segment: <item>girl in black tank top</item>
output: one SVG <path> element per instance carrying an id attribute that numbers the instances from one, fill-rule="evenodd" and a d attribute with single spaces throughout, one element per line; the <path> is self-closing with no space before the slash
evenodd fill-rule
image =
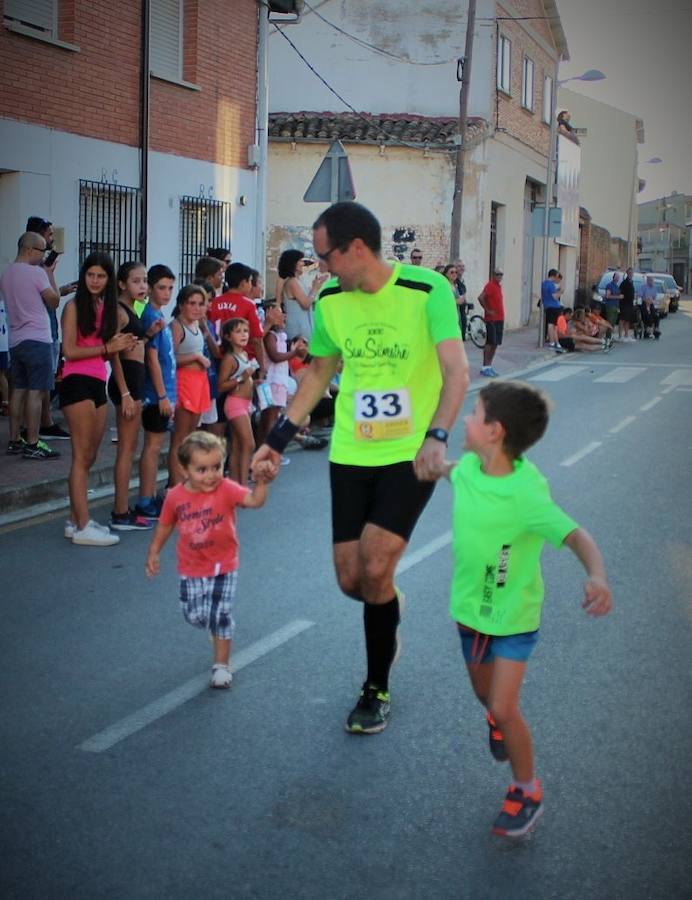
<path id="1" fill-rule="evenodd" d="M 144 390 L 145 368 L 144 360 L 145 352 L 146 330 L 133 308 L 134 301 L 146 299 L 147 275 L 145 267 L 139 261 L 122 264 L 117 274 L 120 295 L 118 303 L 118 326 L 120 331 L 136 336 L 139 342 L 132 351 L 116 355 L 112 361 L 112 373 L 108 385 L 108 394 L 116 409 L 117 441 L 117 451 L 114 469 L 115 499 L 109 527 L 117 530 L 144 530 L 152 527 L 154 523 L 137 515 L 129 509 L 129 485 L 134 455 L 137 446 L 141 421 L 142 399 Z"/>

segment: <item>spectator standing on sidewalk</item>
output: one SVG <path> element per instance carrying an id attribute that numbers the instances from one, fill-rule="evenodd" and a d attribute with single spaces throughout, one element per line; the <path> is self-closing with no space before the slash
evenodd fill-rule
<path id="1" fill-rule="evenodd" d="M 611 282 L 608 283 L 605 290 L 605 314 L 608 321 L 613 328 L 617 325 L 619 317 L 620 302 L 622 298 L 619 282 L 620 281 L 618 273 L 614 272 Z"/>
<path id="2" fill-rule="evenodd" d="M 313 305 L 323 281 L 315 279 L 308 294 L 304 291 L 300 281 L 304 268 L 304 253 L 297 249 L 284 250 L 278 261 L 278 276 L 275 292 L 277 301 L 282 305 L 286 314 L 286 332 L 289 340 L 296 336 L 301 335 L 309 339 L 313 329 Z"/>
<path id="3" fill-rule="evenodd" d="M 459 318 L 462 335 L 462 340 L 466 340 L 467 318 L 467 302 L 466 298 L 467 292 L 467 288 L 464 280 L 465 268 L 465 263 L 459 259 L 454 262 L 457 273 L 455 285 L 457 294 L 456 295 Z"/>
<path id="4" fill-rule="evenodd" d="M 5 416 L 9 416 L 9 384 L 7 376 L 9 369 L 9 340 L 6 315 L 4 302 L 0 294 L 0 415 Z"/>
<path id="5" fill-rule="evenodd" d="M 115 496 L 110 526 L 115 531 L 145 530 L 152 527 L 152 522 L 129 507 L 129 485 L 134 457 L 139 441 L 145 380 L 145 348 L 147 343 L 164 325 L 163 320 L 158 320 L 147 326 L 135 312 L 135 303 L 144 303 L 147 293 L 147 270 L 141 262 L 129 261 L 120 266 L 117 275 L 118 286 L 120 293 L 118 301 L 118 328 L 122 333 L 135 335 L 137 344 L 131 349 L 114 355 L 111 362 L 112 372 L 108 385 L 108 395 L 116 410 L 116 420 L 118 441 L 114 471 Z"/>
<path id="6" fill-rule="evenodd" d="M 80 545 L 107 546 L 118 543 L 119 537 L 89 518 L 88 505 L 88 474 L 95 461 L 105 429 L 107 409 L 106 380 L 106 362 L 119 352 L 133 350 L 138 343 L 135 334 L 118 332 L 117 284 L 113 261 L 109 255 L 101 252 L 94 252 L 87 257 L 81 267 L 75 297 L 66 304 L 62 314 L 62 330 L 65 361 L 60 389 L 60 404 L 70 428 L 72 458 L 69 476 L 70 517 L 65 527 L 65 537 Z"/>
<path id="7" fill-rule="evenodd" d="M 547 337 L 547 346 L 558 352 L 563 352 L 563 348 L 560 343 L 557 327 L 557 320 L 560 314 L 561 306 L 559 299 L 563 293 L 558 270 L 552 268 L 548 271 L 547 278 L 541 283 L 541 303 L 544 311 Z"/>
<path id="8" fill-rule="evenodd" d="M 230 288 L 214 299 L 207 317 L 214 325 L 216 335 L 220 338 L 223 322 L 233 318 L 243 318 L 248 322 L 250 330 L 250 339 L 247 350 L 249 356 L 257 360 L 259 366 L 257 377 L 262 379 L 266 370 L 263 343 L 263 328 L 257 313 L 256 305 L 250 297 L 252 290 L 252 281 L 253 269 L 243 263 L 235 262 L 230 265 L 226 271 L 226 283 Z M 219 414 L 219 422 L 224 421 Z"/>
<path id="9" fill-rule="evenodd" d="M 619 312 L 618 325 L 619 337 L 624 342 L 630 342 L 636 339 L 630 336 L 630 326 L 634 324 L 635 318 L 635 289 L 633 281 L 633 270 L 630 266 L 626 271 L 625 276 L 620 284 L 620 295 L 621 295 Z"/>
<path id="10" fill-rule="evenodd" d="M 175 277 L 170 268 L 162 264 L 156 264 L 149 268 L 147 275 L 149 298 L 141 317 L 143 325 L 149 330 L 155 325 L 160 329 L 149 340 L 145 349 L 145 378 L 142 423 L 144 434 L 144 442 L 139 465 L 140 494 L 135 509 L 136 513 L 146 518 L 158 518 L 161 509 L 156 494 L 156 483 L 160 455 L 176 403 L 176 364 L 170 327 L 166 327 L 163 309 L 172 299 Z"/>
<path id="11" fill-rule="evenodd" d="M 414 247 L 410 253 L 410 261 L 412 265 L 418 266 L 422 266 L 423 256 L 422 251 L 418 248 Z"/>
<path id="12" fill-rule="evenodd" d="M 502 345 L 505 314 L 504 310 L 503 295 L 501 284 L 503 273 L 501 269 L 495 268 L 491 279 L 487 282 L 478 298 L 479 302 L 483 309 L 487 336 L 485 345 L 483 349 L 483 364 L 480 370 L 480 376 L 495 377 L 499 374 L 492 365 L 498 346 Z"/>
<path id="13" fill-rule="evenodd" d="M 51 392 L 45 392 L 42 401 L 41 422 L 39 432 L 39 436 L 44 439 L 56 439 L 69 440 L 69 434 L 59 425 L 53 421 L 51 406 Z M 26 231 L 38 233 L 46 240 L 46 249 L 49 254 L 42 264 L 50 260 L 50 255 L 54 246 L 55 236 L 52 223 L 38 216 L 32 216 L 27 220 Z M 54 376 L 57 371 L 60 359 L 60 342 L 58 324 L 57 309 L 46 306 L 50 322 L 52 341 Z M 58 287 L 60 298 L 73 294 L 76 288 L 76 282 L 69 282 Z M 59 260 L 59 256 L 55 255 L 52 267 L 54 272 Z"/>
<path id="14" fill-rule="evenodd" d="M 0 276 L 0 292 L 4 298 L 9 330 L 9 341 L 12 389 L 10 404 L 10 437 L 7 449 L 7 455 L 20 455 L 29 459 L 52 459 L 61 456 L 39 439 L 39 431 L 43 396 L 54 388 L 53 340 L 46 307 L 58 308 L 59 298 L 52 267 L 41 266 L 46 247 L 45 239 L 34 232 L 26 232 L 19 238 L 17 258 Z M 24 424 L 27 430 L 26 442 L 21 435 L 21 429 Z"/>

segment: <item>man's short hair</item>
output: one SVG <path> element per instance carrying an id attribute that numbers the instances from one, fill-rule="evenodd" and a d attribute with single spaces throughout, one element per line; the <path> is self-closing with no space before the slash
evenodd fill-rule
<path id="1" fill-rule="evenodd" d="M 229 290 L 234 290 L 244 281 L 251 280 L 253 269 L 250 267 L 240 262 L 234 262 L 229 265 L 226 271 L 225 280 L 227 286 Z"/>
<path id="2" fill-rule="evenodd" d="M 478 393 L 483 402 L 486 422 L 499 422 L 505 431 L 503 448 L 508 455 L 515 459 L 519 457 L 542 437 L 548 425 L 550 408 L 547 396 L 540 390 L 524 382 L 518 381 L 500 381 L 484 385 Z"/>
<path id="3" fill-rule="evenodd" d="M 207 248 L 206 252 L 206 256 L 221 260 L 222 262 L 226 262 L 226 257 L 231 255 L 230 249 L 222 248 Z"/>
<path id="4" fill-rule="evenodd" d="M 26 228 L 25 231 L 37 233 L 43 235 L 43 232 L 47 230 L 52 224 L 51 222 L 39 216 L 30 216 L 27 220 Z"/>
<path id="5" fill-rule="evenodd" d="M 548 272 L 548 278 L 554 277 L 558 275 L 559 274 L 557 269 L 553 268 L 551 268 Z"/>
<path id="6" fill-rule="evenodd" d="M 165 278 L 175 280 L 175 276 L 172 270 L 164 264 L 155 264 L 150 267 L 147 273 L 147 283 L 152 287 L 161 280 Z"/>
<path id="7" fill-rule="evenodd" d="M 381 253 L 381 226 L 376 217 L 365 206 L 353 201 L 344 201 L 332 205 L 319 216 L 313 226 L 313 230 L 324 226 L 330 243 L 333 249 L 341 248 L 346 249 L 353 240 L 360 238 L 363 242 L 373 253 L 377 254 Z"/>
<path id="8" fill-rule="evenodd" d="M 38 238 L 44 242 L 44 248 L 40 248 L 45 250 L 45 239 L 39 232 L 27 230 L 18 239 L 18 252 L 34 248 L 40 249 L 36 246 Z"/>

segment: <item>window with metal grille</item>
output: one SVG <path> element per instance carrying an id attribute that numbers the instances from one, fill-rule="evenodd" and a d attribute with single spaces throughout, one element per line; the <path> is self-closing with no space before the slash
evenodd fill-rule
<path id="1" fill-rule="evenodd" d="M 182 286 L 192 281 L 197 260 L 206 254 L 207 249 L 213 247 L 231 248 L 231 202 L 212 200 L 201 197 L 183 196 L 180 200 L 180 263 L 179 282 Z"/>
<path id="2" fill-rule="evenodd" d="M 100 251 L 109 253 L 112 257 L 116 268 L 125 261 L 143 259 L 141 224 L 141 190 L 137 188 L 108 183 L 79 179 L 79 258 L 80 266 L 91 252 Z"/>
<path id="3" fill-rule="evenodd" d="M 57 38 L 57 0 L 5 0 L 3 7 L 3 15 L 5 20 L 17 25 L 33 29 L 47 37 Z"/>

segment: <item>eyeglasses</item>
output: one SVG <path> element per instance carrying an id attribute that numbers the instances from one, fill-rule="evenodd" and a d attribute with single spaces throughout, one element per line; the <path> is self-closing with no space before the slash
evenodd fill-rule
<path id="1" fill-rule="evenodd" d="M 417 261 L 422 260 L 422 256 L 420 255 L 412 255 L 411 258 L 413 261 Z"/>
<path id="2" fill-rule="evenodd" d="M 338 250 L 342 254 L 346 252 L 350 246 L 351 241 L 347 242 L 347 243 L 333 247 L 323 254 L 321 253 L 316 253 L 319 259 L 326 263 L 329 263 L 329 260 L 332 254 Z"/>

